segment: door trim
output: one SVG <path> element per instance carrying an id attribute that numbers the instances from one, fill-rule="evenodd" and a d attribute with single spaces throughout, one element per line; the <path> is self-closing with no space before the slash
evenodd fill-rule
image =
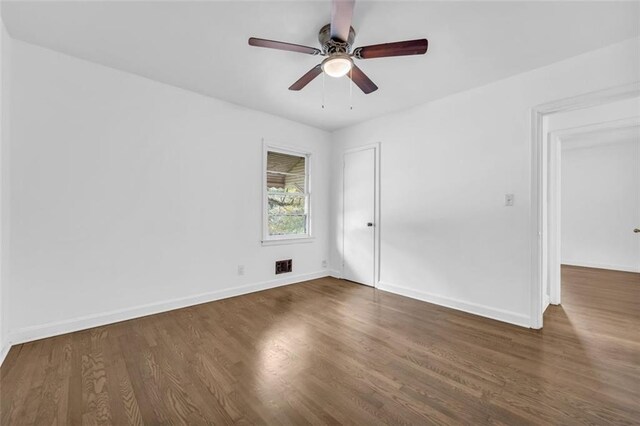
<path id="1" fill-rule="evenodd" d="M 544 298 L 543 291 L 545 287 L 547 278 L 543 273 L 548 264 L 545 254 L 548 241 L 548 236 L 543 226 L 543 217 L 549 214 L 548 206 L 544 198 L 547 194 L 544 188 L 549 160 L 543 154 L 543 147 L 549 143 L 544 132 L 543 126 L 545 117 L 556 113 L 570 111 L 590 107 L 639 96 L 640 92 L 640 81 L 572 97 L 536 106 L 531 109 L 531 137 L 531 173 L 530 177 L 531 189 L 530 230 L 531 256 L 530 307 L 530 328 L 539 329 L 543 327 L 543 314 Z"/>
<path id="2" fill-rule="evenodd" d="M 380 281 L 380 270 L 381 252 L 380 248 L 381 228 L 381 190 L 380 185 L 381 145 L 381 141 L 375 143 L 351 148 L 344 151 L 342 158 L 343 162 L 342 169 L 342 214 L 341 218 L 342 222 L 342 239 L 341 262 L 340 269 L 342 278 L 344 278 L 345 262 L 344 256 L 345 244 L 345 239 L 344 218 L 345 214 L 344 210 L 345 184 L 344 172 L 345 168 L 345 158 L 346 154 L 373 149 L 375 158 L 374 163 L 375 167 L 374 174 L 374 260 L 373 288 L 378 288 Z"/>

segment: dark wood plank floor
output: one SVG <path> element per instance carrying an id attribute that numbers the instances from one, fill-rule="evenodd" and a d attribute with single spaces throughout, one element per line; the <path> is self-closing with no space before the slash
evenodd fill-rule
<path id="1" fill-rule="evenodd" d="M 640 421 L 640 275 L 570 267 L 563 267 L 563 307 L 550 306 L 546 313 L 544 331 L 528 330 L 330 278 L 270 290 L 39 341 L 13 347 L 0 371 L 1 424 L 88 424 L 217 424 L 240 423 L 267 424 L 510 424 L 630 424 Z"/>

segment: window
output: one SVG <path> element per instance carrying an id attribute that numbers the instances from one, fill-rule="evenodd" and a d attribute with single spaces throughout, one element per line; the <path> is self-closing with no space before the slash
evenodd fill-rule
<path id="1" fill-rule="evenodd" d="M 264 240 L 278 240 L 308 238 L 310 233 L 309 207 L 310 203 L 309 182 L 309 154 L 267 147 L 265 150 L 266 154 L 264 198 L 265 224 Z"/>

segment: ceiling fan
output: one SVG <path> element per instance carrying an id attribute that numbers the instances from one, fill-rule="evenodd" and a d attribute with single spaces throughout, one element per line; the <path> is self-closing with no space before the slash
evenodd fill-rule
<path id="1" fill-rule="evenodd" d="M 378 88 L 354 62 L 352 58 L 361 59 L 368 59 L 386 57 L 425 54 L 429 45 L 427 39 L 421 39 L 365 46 L 352 49 L 355 36 L 355 32 L 351 25 L 355 0 L 332 0 L 331 15 L 331 22 L 320 29 L 318 37 L 322 49 L 295 44 L 252 37 L 247 42 L 252 46 L 283 50 L 314 55 L 327 56 L 324 60 L 309 71 L 289 87 L 289 90 L 299 91 L 323 72 L 332 77 L 341 77 L 347 75 L 366 95 L 378 89 Z"/>

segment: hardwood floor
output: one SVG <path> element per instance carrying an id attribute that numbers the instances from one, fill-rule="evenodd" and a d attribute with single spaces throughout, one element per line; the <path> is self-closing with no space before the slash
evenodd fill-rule
<path id="1" fill-rule="evenodd" d="M 0 370 L 0 424 L 88 424 L 217 424 L 240 423 L 267 424 L 510 424 L 629 424 L 640 422 L 640 275 L 571 267 L 563 267 L 563 306 L 550 306 L 545 315 L 545 328 L 541 331 L 529 330 L 330 278 L 316 280 L 24 344 L 12 348 Z"/>

